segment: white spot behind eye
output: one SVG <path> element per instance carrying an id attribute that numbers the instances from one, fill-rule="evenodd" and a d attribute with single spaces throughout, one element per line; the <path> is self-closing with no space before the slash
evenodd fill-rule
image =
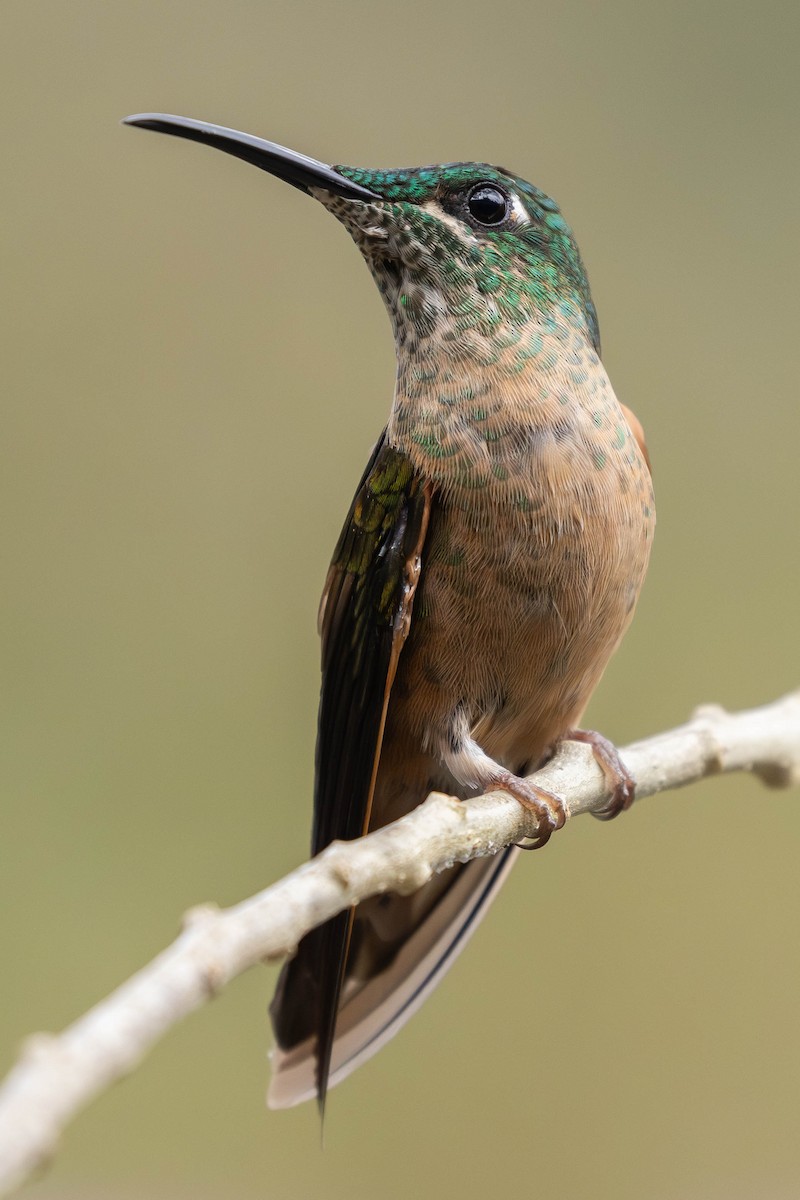
<path id="1" fill-rule="evenodd" d="M 508 194 L 510 199 L 512 214 L 516 222 L 521 223 L 527 223 L 529 219 L 527 211 L 520 197 L 514 192 L 509 190 Z"/>

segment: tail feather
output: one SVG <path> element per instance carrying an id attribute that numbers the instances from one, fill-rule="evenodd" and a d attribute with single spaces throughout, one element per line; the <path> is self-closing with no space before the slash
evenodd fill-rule
<path id="1" fill-rule="evenodd" d="M 414 897 L 383 896 L 358 908 L 353 937 L 353 951 L 342 991 L 331 1054 L 328 1088 L 336 1085 L 386 1044 L 419 1007 L 457 957 L 488 908 L 517 855 L 513 846 L 493 858 L 475 860 L 451 870 L 451 880 L 443 890 L 433 882 Z M 285 966 L 271 1010 L 277 1044 L 271 1055 L 273 1076 L 267 1100 L 271 1108 L 291 1107 L 318 1095 L 319 1068 L 315 1035 L 301 1036 L 307 1024 L 302 1017 L 302 1009 L 316 1009 L 313 974 L 302 942 L 296 957 Z M 395 929 L 392 938 L 383 940 L 390 949 L 384 964 L 374 970 L 359 963 L 359 932 L 363 934 L 362 943 L 368 942 L 378 926 Z M 426 905 L 425 893 L 433 886 L 435 899 Z M 416 923 L 410 930 L 402 927 L 410 919 Z M 313 934 L 308 937 L 313 951 Z"/>

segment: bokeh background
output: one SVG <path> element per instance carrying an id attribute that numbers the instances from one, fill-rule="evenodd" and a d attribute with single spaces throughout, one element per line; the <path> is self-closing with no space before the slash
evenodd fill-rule
<path id="1" fill-rule="evenodd" d="M 307 850 L 318 674 L 315 611 L 331 548 L 392 393 L 393 345 L 379 298 L 349 238 L 310 198 L 211 150 L 121 127 L 118 118 L 143 109 L 176 112 L 246 129 L 328 160 L 389 167 L 471 157 L 505 164 L 557 196 L 578 234 L 596 295 L 608 368 L 619 394 L 644 420 L 655 466 L 659 519 L 654 560 L 636 621 L 593 703 L 589 720 L 621 743 L 682 721 L 699 701 L 750 707 L 799 684 L 797 258 L 799 10 L 795 0 L 518 3 L 346 0 L 338 4 L 192 0 L 2 0 L 0 151 L 2 158 L 2 763 L 0 1060 L 10 1065 L 23 1033 L 63 1027 L 172 939 L 182 910 L 204 899 L 230 904 L 297 865 Z M 332 1096 L 322 1152 L 314 1109 L 266 1112 L 267 1001 L 278 969 L 257 968 L 171 1035 L 135 1074 L 74 1123 L 51 1170 L 29 1193 L 50 1200 L 147 1197 L 167 1200 L 539 1196 L 669 1200 L 796 1196 L 800 1190 L 799 888 L 800 793 L 769 793 L 750 779 L 724 779 L 645 803 L 611 827 L 584 819 L 520 865 L 467 952 L 404 1034 Z"/>

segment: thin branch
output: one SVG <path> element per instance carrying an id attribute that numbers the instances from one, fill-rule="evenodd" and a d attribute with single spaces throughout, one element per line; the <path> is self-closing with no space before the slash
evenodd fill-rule
<path id="1" fill-rule="evenodd" d="M 463 803 L 436 792 L 406 818 L 353 843 L 335 843 L 322 854 L 261 893 L 223 912 L 210 904 L 188 912 L 180 937 L 154 960 L 59 1035 L 38 1034 L 28 1039 L 0 1091 L 0 1195 L 7 1195 L 55 1152 L 60 1133 L 78 1112 L 115 1081 L 134 1069 L 159 1038 L 183 1017 L 198 1008 L 228 982 L 254 964 L 289 954 L 306 932 L 348 906 L 383 891 L 411 893 L 450 864 L 493 853 L 536 832 L 534 819 L 512 798 L 498 791 Z M 639 799 L 722 772 L 750 771 L 771 787 L 800 782 L 800 691 L 765 707 L 731 715 L 716 707 L 701 707 L 687 725 L 628 746 L 621 754 L 635 780 Z M 569 817 L 602 809 L 609 799 L 604 780 L 588 746 L 570 742 L 532 780 L 562 797 Z"/>

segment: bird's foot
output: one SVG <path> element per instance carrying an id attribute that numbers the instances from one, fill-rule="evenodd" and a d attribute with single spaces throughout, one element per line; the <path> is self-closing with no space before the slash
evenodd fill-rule
<path id="1" fill-rule="evenodd" d="M 534 837 L 524 839 L 516 845 L 521 849 L 530 850 L 544 847 L 553 832 L 563 827 L 566 820 L 566 811 L 562 801 L 557 795 L 534 785 L 506 770 L 498 770 L 488 782 L 487 791 L 489 786 L 508 792 L 528 811 L 535 816 L 537 823 L 537 831 Z"/>
<path id="2" fill-rule="evenodd" d="M 573 729 L 564 734 L 564 739 L 586 743 L 591 746 L 595 759 L 602 771 L 611 792 L 611 800 L 602 810 L 594 811 L 592 815 L 601 820 L 610 820 L 630 807 L 635 797 L 635 780 L 623 763 L 618 751 L 612 742 L 596 731 Z"/>

